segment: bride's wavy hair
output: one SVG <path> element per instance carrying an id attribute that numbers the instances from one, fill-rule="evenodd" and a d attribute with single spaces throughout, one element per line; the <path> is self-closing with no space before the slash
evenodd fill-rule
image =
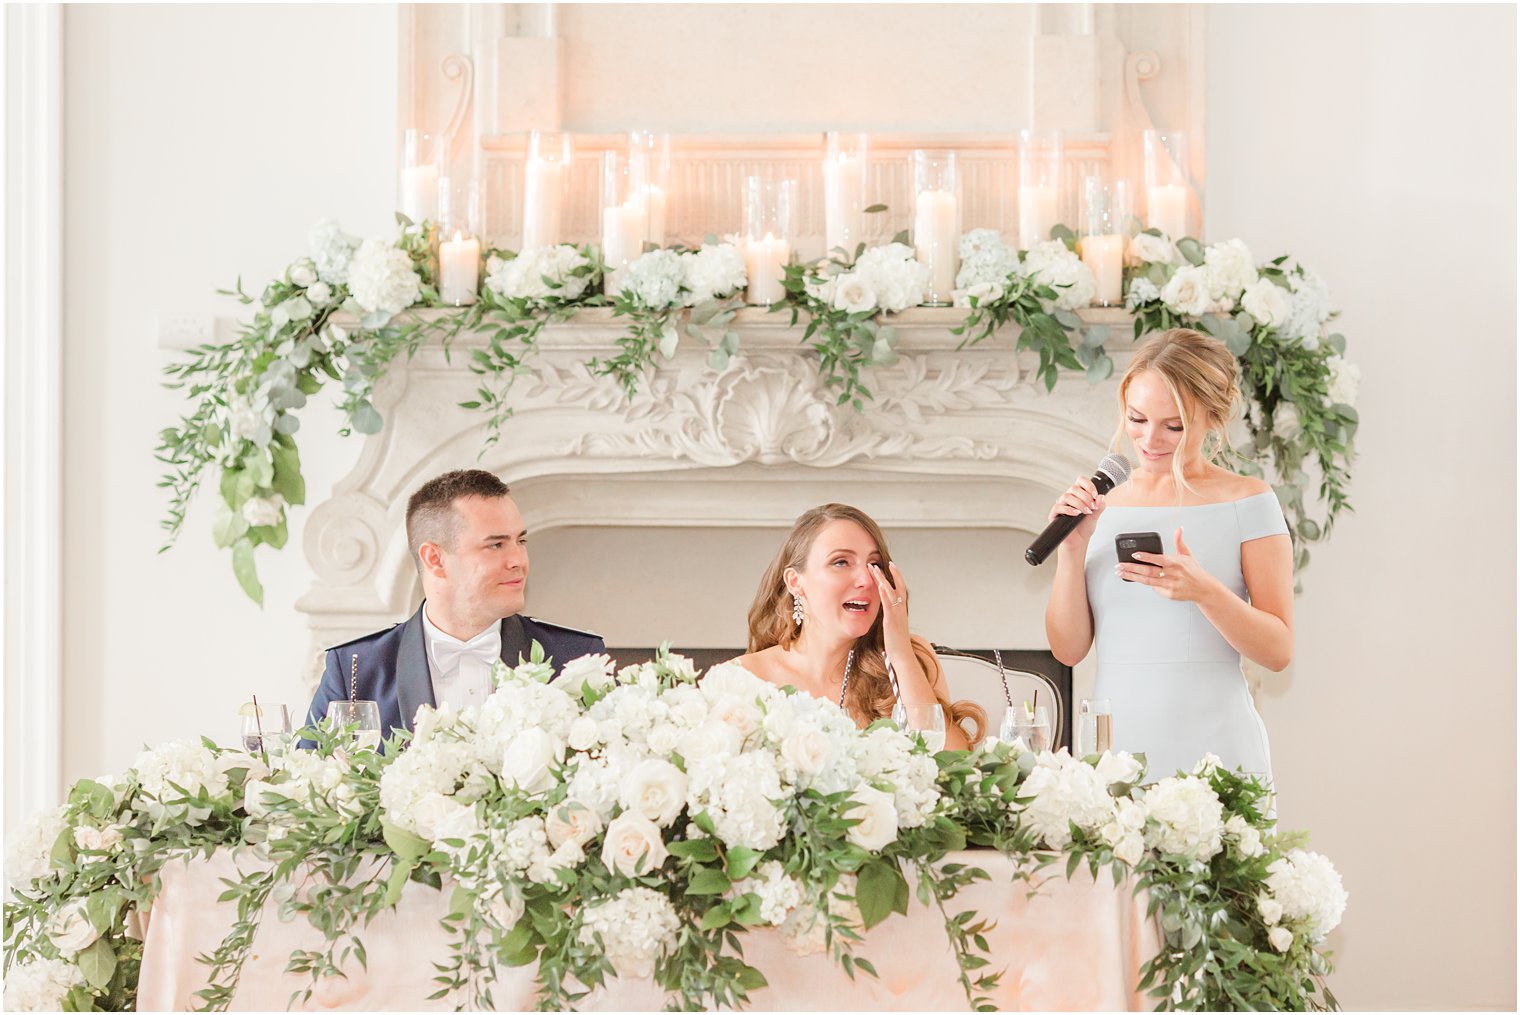
<path id="1" fill-rule="evenodd" d="M 779 645 L 786 650 L 794 643 L 800 630 L 792 621 L 793 602 L 784 577 L 788 569 L 803 571 L 819 531 L 829 522 L 840 520 L 855 522 L 867 533 L 881 554 L 883 571 L 889 573 L 891 557 L 882 529 L 863 510 L 832 502 L 811 509 L 799 517 L 763 576 L 748 615 L 749 653 Z M 895 701 L 887 671 L 880 609 L 870 629 L 857 641 L 855 667 L 846 696 L 851 712 L 873 718 L 890 717 Z M 960 724 L 973 744 L 982 738 L 987 724 L 984 710 L 972 700 L 951 703 L 939 661 L 928 641 L 912 634 L 911 641 L 914 654 L 934 687 L 949 722 Z"/>

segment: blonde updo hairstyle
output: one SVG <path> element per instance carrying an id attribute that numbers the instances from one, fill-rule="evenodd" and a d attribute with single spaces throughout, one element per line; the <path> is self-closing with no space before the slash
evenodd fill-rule
<path id="1" fill-rule="evenodd" d="M 831 521 L 846 520 L 856 523 L 867 533 L 881 554 L 883 571 L 887 573 L 891 558 L 884 535 L 873 519 L 855 507 L 831 502 L 811 509 L 800 516 L 762 577 L 748 616 L 749 638 L 748 651 L 752 653 L 777 645 L 787 650 L 795 642 L 801 629 L 793 623 L 793 601 L 785 579 L 787 569 L 803 572 L 818 532 Z M 887 672 L 880 610 L 871 627 L 855 644 L 855 667 L 850 679 L 846 702 L 851 713 L 876 719 L 890 716 L 895 702 Z M 948 722 L 960 724 L 973 745 L 983 736 L 986 726 L 985 711 L 971 700 L 952 703 L 946 695 L 942 668 L 930 644 L 919 636 L 911 635 L 912 652 L 933 685 Z"/>
<path id="2" fill-rule="evenodd" d="M 1236 358 L 1222 342 L 1196 330 L 1176 328 L 1157 333 L 1138 347 L 1117 388 L 1120 419 L 1111 450 L 1118 450 L 1126 434 L 1128 388 L 1135 377 L 1145 371 L 1155 372 L 1169 390 L 1182 422 L 1184 448 L 1190 440 L 1191 418 L 1201 408 L 1207 429 L 1200 451 L 1206 461 L 1218 462 L 1234 451 L 1227 431 L 1242 405 Z M 1184 491 L 1194 492 L 1184 475 L 1183 455 L 1173 455 L 1172 472 L 1180 500 Z"/>

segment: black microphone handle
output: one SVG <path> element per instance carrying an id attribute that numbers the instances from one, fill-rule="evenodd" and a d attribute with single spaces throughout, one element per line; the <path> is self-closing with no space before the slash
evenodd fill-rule
<path id="1" fill-rule="evenodd" d="M 1053 518 L 1025 552 L 1025 559 L 1029 564 L 1037 566 L 1043 563 L 1060 544 L 1081 522 L 1086 515 L 1063 515 Z M 1091 480 L 1099 495 L 1104 495 L 1114 488 L 1114 482 L 1105 472 L 1098 472 Z"/>

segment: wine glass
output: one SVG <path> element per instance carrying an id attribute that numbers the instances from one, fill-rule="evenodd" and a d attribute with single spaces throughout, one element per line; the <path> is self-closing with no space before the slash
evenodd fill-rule
<path id="1" fill-rule="evenodd" d="M 931 753 L 937 753 L 945 749 L 946 735 L 945 715 L 942 706 L 938 704 L 907 704 L 900 702 L 894 707 L 892 719 L 902 731 L 916 733 L 921 737 Z"/>
<path id="2" fill-rule="evenodd" d="M 329 703 L 326 719 L 331 727 L 350 730 L 358 747 L 373 750 L 378 748 L 381 740 L 381 721 L 378 703 L 370 700 L 342 700 Z"/>
<path id="3" fill-rule="evenodd" d="M 277 755 L 283 753 L 293 734 L 293 727 L 288 707 L 282 704 L 268 704 L 256 705 L 250 701 L 240 706 L 239 713 L 242 718 L 242 745 L 249 754 L 261 754 L 266 752 Z"/>
<path id="4" fill-rule="evenodd" d="M 1011 707 L 1005 714 L 999 730 L 999 739 L 1005 742 L 1020 738 L 1028 750 L 1042 752 L 1050 749 L 1051 735 L 1051 724 L 1047 706 L 1037 706 L 1032 709 L 1025 703 Z"/>

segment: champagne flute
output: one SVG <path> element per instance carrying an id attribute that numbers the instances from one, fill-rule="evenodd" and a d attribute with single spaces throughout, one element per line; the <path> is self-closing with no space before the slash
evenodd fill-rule
<path id="1" fill-rule="evenodd" d="M 944 750 L 946 739 L 946 722 L 943 707 L 938 704 L 907 704 L 900 702 L 893 709 L 893 722 L 903 731 L 916 733 L 921 737 L 931 753 L 937 753 Z"/>
<path id="2" fill-rule="evenodd" d="M 381 722 L 378 702 L 366 700 L 330 701 L 327 712 L 327 721 L 333 728 L 350 730 L 358 748 L 374 750 L 379 748 L 381 738 Z"/>

